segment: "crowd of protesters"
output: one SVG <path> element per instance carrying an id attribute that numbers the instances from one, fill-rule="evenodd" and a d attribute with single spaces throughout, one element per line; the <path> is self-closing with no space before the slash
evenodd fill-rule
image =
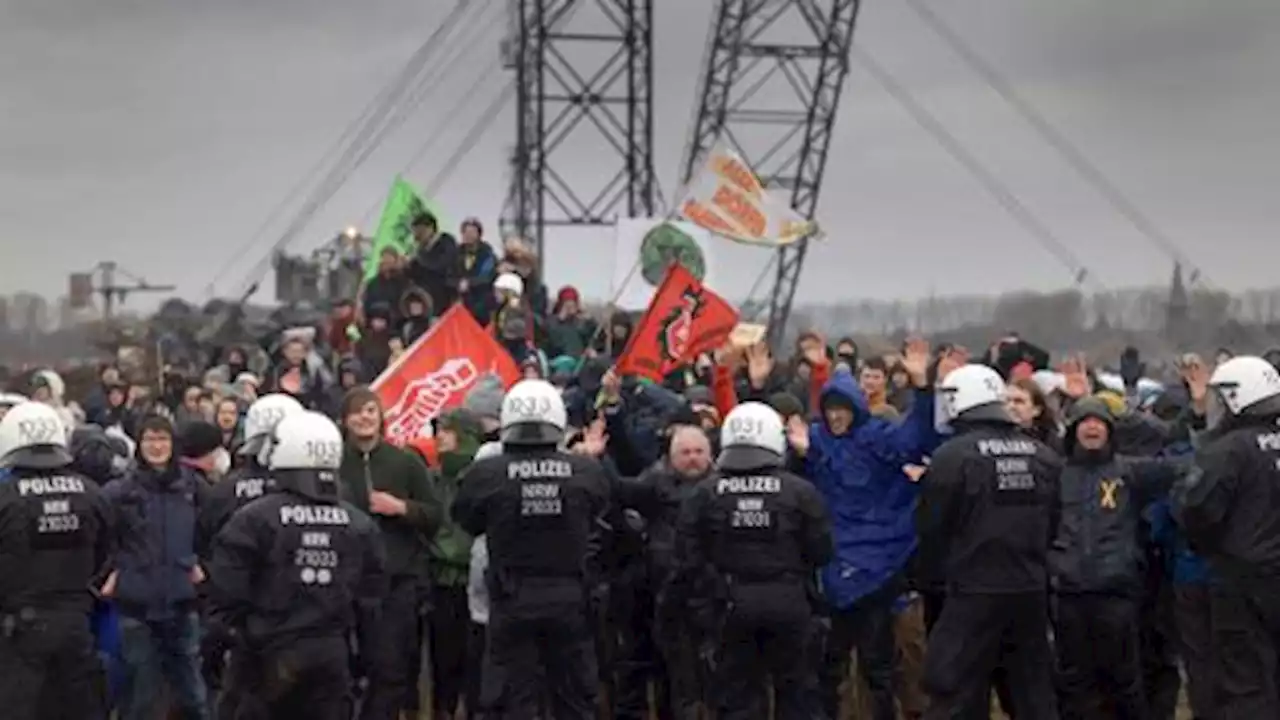
<path id="1" fill-rule="evenodd" d="M 338 302 L 326 327 L 289 330 L 272 348 L 230 347 L 199 377 L 170 377 L 160 389 L 105 364 L 98 385 L 84 397 L 68 398 L 58 374 L 43 370 L 0 400 L 0 413 L 25 401 L 53 406 L 68 429 L 75 471 L 101 485 L 117 519 L 115 569 L 99 586 L 99 637 L 114 705 L 122 720 L 152 719 L 169 707 L 189 719 L 215 716 L 223 667 L 202 604 L 208 559 L 218 535 L 204 499 L 254 456 L 246 444 L 246 411 L 263 396 L 284 395 L 335 420 L 347 443 L 337 475 L 356 507 L 376 519 L 386 545 L 388 585 L 375 652 L 361 671 L 364 718 L 481 716 L 486 708 L 480 681 L 488 609 L 477 576 L 485 551 L 449 514 L 463 477 L 483 443 L 497 439 L 503 388 L 493 376 L 481 379 L 464 404 L 437 418 L 430 449 L 394 447 L 382 438 L 383 406 L 367 385 L 453 305 L 462 303 L 512 356 L 524 377 L 546 378 L 561 391 L 567 411 L 567 450 L 597 459 L 620 484 L 648 489 L 609 511 L 604 584 L 596 605 L 603 711 L 613 718 L 690 718 L 719 703 L 715 638 L 697 616 L 664 613 L 662 590 L 674 571 L 681 500 L 715 470 L 722 421 L 740 402 L 761 401 L 778 413 L 788 430 L 787 466 L 814 484 L 827 504 L 837 544 L 811 598 L 826 636 L 810 657 L 791 658 L 814 678 L 812 717 L 923 718 L 939 679 L 926 662 L 929 634 L 948 591 L 937 535 L 916 534 L 917 495 L 930 484 L 927 457 L 885 466 L 880 447 L 858 432 L 863 427 L 899 428 L 934 416 L 915 391 L 944 358 L 968 357 L 964 349 L 907 343 L 897 353 L 864 355 L 855 341 L 806 332 L 787 357 L 763 344 L 721 348 L 655 384 L 617 375 L 612 368 L 633 327 L 621 313 L 599 323 L 583 314 L 576 289 L 564 286 L 550 299 L 531 248 L 512 238 L 496 253 L 476 219 L 465 220 L 456 239 L 425 214 L 412 223 L 418 249 L 409 258 L 386 250 L 357 302 Z M 1214 574 L 1172 520 L 1167 490 L 1187 467 L 1204 423 L 1210 371 L 1230 357 L 1181 356 L 1176 377 L 1149 379 L 1136 352 L 1128 350 L 1108 373 L 1075 356 L 1056 363 L 1032 343 L 1011 334 L 969 360 L 993 367 L 1004 381 L 1007 417 L 1061 462 L 1044 610 L 1052 622 L 1056 694 L 1042 717 L 1103 717 L 1171 719 L 1183 690 L 1195 718 L 1216 718 L 1214 692 L 1222 680 L 1212 609 Z M 990 679 L 996 706 L 1014 710 L 1009 668 L 1000 666 Z M 535 717 L 537 710 L 524 708 L 503 717 Z M 271 363 L 253 371 L 254 358 L 266 353 Z M 1116 492 L 1117 478 L 1133 484 L 1132 492 Z M 1117 471 L 1119 456 L 1136 462 Z"/>

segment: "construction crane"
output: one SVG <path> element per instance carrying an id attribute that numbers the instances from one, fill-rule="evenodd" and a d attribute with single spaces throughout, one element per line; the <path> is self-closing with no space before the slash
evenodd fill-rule
<path id="1" fill-rule="evenodd" d="M 503 217 L 503 230 L 521 235 L 534 244 L 543 263 L 547 228 L 610 226 L 620 217 L 653 216 L 657 191 L 653 165 L 653 0 L 512 0 L 511 36 L 502 48 L 506 65 L 516 76 L 517 123 L 510 191 Z M 581 170 L 575 172 L 561 155 L 581 151 L 581 133 L 592 128 L 613 150 L 604 156 L 590 158 L 594 177 L 602 167 L 607 169 L 606 181 L 587 180 Z M 587 62 L 585 58 L 602 56 L 603 62 Z"/>
<path id="2" fill-rule="evenodd" d="M 102 316 L 106 321 L 113 320 L 116 303 L 124 303 L 130 294 L 147 293 L 170 293 L 176 290 L 176 286 L 153 284 L 123 269 L 115 261 L 102 261 L 91 272 L 70 274 L 68 300 L 71 309 L 82 309 L 89 306 L 93 295 L 99 295 L 102 300 Z M 121 276 L 128 282 L 122 283 L 117 280 Z"/>
<path id="3" fill-rule="evenodd" d="M 718 0 L 700 82 L 699 103 L 683 165 L 683 182 L 687 183 L 707 152 L 723 137 L 746 159 L 767 186 L 789 195 L 791 207 L 812 220 L 818 201 L 842 89 L 849 67 L 855 23 L 861 0 Z M 778 249 L 769 301 L 769 339 L 776 343 L 784 333 L 807 250 L 807 240 Z M 770 84 L 789 86 L 792 92 L 783 100 L 767 90 Z"/>

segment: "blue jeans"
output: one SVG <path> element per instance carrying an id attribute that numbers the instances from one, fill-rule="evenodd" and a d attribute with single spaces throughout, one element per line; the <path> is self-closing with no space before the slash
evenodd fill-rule
<path id="1" fill-rule="evenodd" d="M 163 683 L 167 683 L 173 695 L 172 700 L 186 720 L 209 720 L 207 692 L 200 669 L 200 626 L 196 612 L 188 612 L 166 621 L 152 622 L 124 616 L 120 619 L 121 640 L 125 679 L 118 705 L 120 720 L 153 720 L 164 715 L 161 704 L 166 698 Z"/>

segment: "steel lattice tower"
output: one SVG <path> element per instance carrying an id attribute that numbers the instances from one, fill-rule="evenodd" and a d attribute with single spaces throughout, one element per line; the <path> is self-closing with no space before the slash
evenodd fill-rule
<path id="1" fill-rule="evenodd" d="M 700 102 L 683 167 L 683 179 L 686 183 L 701 160 L 723 134 L 755 170 L 767 186 L 790 194 L 791 207 L 812 219 L 816 209 L 841 92 L 849 67 L 854 27 L 861 0 L 719 0 L 700 85 Z M 785 330 L 808 245 L 802 241 L 780 249 L 770 299 L 769 332 L 771 340 L 777 341 Z M 761 90 L 772 84 L 790 86 L 791 93 L 783 100 L 763 100 Z"/>
<path id="2" fill-rule="evenodd" d="M 517 9 L 515 43 L 509 64 L 516 71 L 517 137 L 511 160 L 513 170 L 503 227 L 533 241 L 543 259 L 547 228 L 612 225 L 617 218 L 653 215 L 656 196 L 653 163 L 653 84 L 652 37 L 653 0 L 511 0 Z M 571 167 L 567 153 L 582 149 L 581 134 L 592 127 L 611 149 L 607 156 L 585 158 L 598 179 L 585 180 L 582 166 Z M 593 51 L 602 62 L 586 62 L 582 58 Z"/>

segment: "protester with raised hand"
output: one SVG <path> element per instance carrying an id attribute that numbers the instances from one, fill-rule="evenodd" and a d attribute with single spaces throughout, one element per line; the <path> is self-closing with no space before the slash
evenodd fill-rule
<path id="1" fill-rule="evenodd" d="M 819 399 L 820 419 L 808 427 L 793 423 L 789 439 L 794 452 L 805 459 L 806 476 L 820 489 L 831 511 L 837 556 L 822 572 L 823 590 L 831 609 L 832 625 L 821 688 L 827 714 L 834 717 L 839 712 L 839 687 L 848 673 L 851 649 L 857 647 L 860 670 L 873 697 L 874 720 L 890 720 L 894 717 L 893 668 L 894 662 L 893 605 L 905 587 L 904 569 L 916 546 L 912 515 L 917 489 L 902 472 L 903 465 L 919 462 L 941 442 L 934 425 L 934 399 L 929 376 L 931 356 L 928 344 L 921 339 L 908 342 L 903 364 L 911 376 L 917 395 L 911 412 L 898 424 L 875 417 L 868 409 L 865 397 L 848 370 L 840 367 L 830 376 L 825 344 L 820 337 L 806 347 L 806 359 L 813 369 L 812 383 L 822 383 Z M 937 361 L 939 376 L 964 362 L 960 354 L 947 354 Z"/>

